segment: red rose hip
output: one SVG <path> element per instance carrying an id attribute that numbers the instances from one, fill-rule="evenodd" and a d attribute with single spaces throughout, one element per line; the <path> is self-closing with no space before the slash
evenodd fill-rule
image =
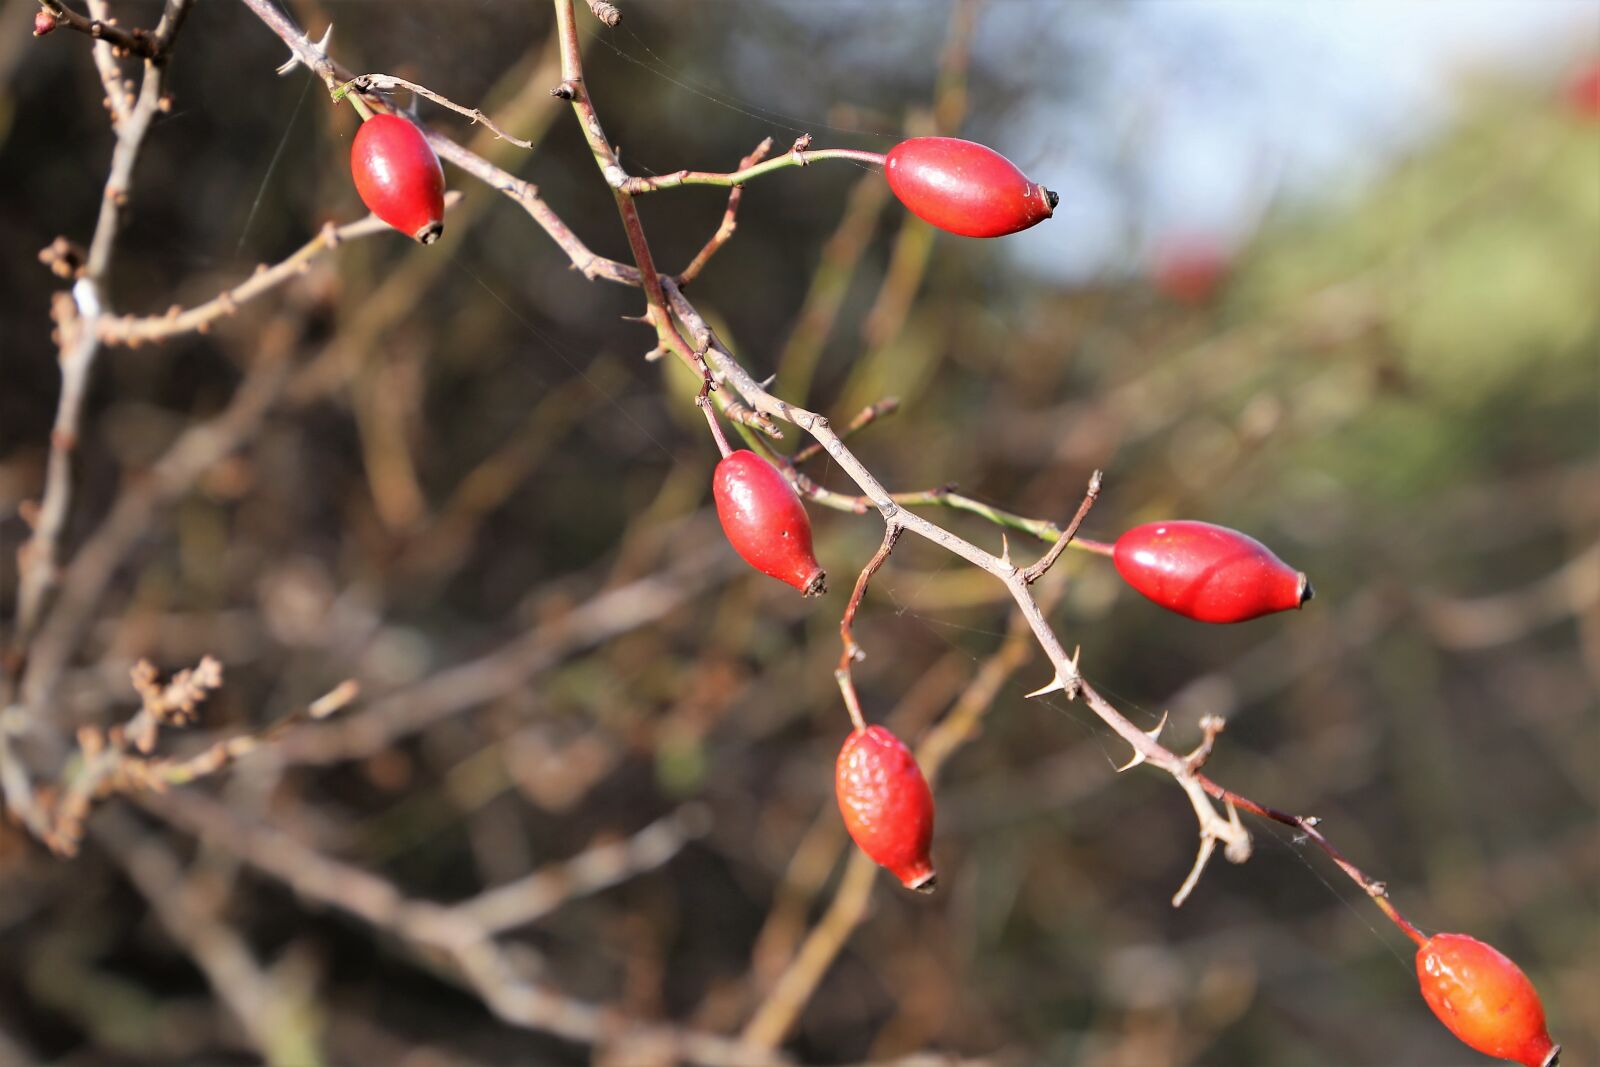
<path id="1" fill-rule="evenodd" d="M 443 231 L 444 179 L 439 160 L 420 130 L 412 122 L 392 114 L 378 114 L 365 121 L 355 135 L 351 155 L 352 174 L 359 196 L 370 211 L 387 224 L 426 245 L 435 241 Z"/>
<path id="2" fill-rule="evenodd" d="M 1496 1059 L 1513 1061 L 1526 1067 L 1552 1067 L 1561 1049 L 1548 1035 L 1542 1003 L 1530 980 L 1512 961 L 1492 947 L 1464 934 L 1440 933 L 1420 945 L 1415 962 L 1422 995 L 1434 1013 L 1457 1038 L 1479 1052 Z"/>
<path id="3" fill-rule="evenodd" d="M 1058 195 L 1029 180 L 1009 159 L 982 145 L 950 137 L 921 137 L 903 141 L 886 153 L 885 173 L 892 191 L 914 214 L 938 228 L 968 237 L 998 237 L 1025 229 L 1051 217 Z"/>
<path id="4" fill-rule="evenodd" d="M 56 16 L 49 10 L 41 9 L 34 14 L 33 31 L 33 36 L 41 37 L 55 30 L 58 24 Z"/>
<path id="5" fill-rule="evenodd" d="M 1124 579 L 1145 597 L 1175 613 L 1208 623 L 1234 623 L 1299 607 L 1314 595 L 1306 576 L 1284 563 L 1261 543 L 1238 531 L 1198 521 L 1168 521 L 1143 524 L 1124 533 L 1113 546 L 1113 561 Z"/>
<path id="6" fill-rule="evenodd" d="M 719 520 L 726 536 L 740 556 L 755 569 L 799 589 L 806 597 L 825 593 L 825 573 L 814 556 L 809 518 L 794 488 L 772 465 L 748 450 L 731 451 L 719 463 L 714 473 L 713 493 Z"/>
<path id="7" fill-rule="evenodd" d="M 876 725 L 854 731 L 841 749 L 836 766 L 836 796 L 847 830 L 854 841 L 872 860 L 890 871 L 908 888 L 921 892 L 933 892 L 937 876 L 929 855 L 935 814 L 931 792 L 909 749 L 888 729 Z"/>

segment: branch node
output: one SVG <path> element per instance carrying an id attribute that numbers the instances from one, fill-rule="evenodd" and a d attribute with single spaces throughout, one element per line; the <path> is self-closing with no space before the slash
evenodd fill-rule
<path id="1" fill-rule="evenodd" d="M 334 25 L 330 22 L 320 40 L 313 45 L 307 45 L 315 51 L 320 61 L 327 61 L 327 51 Z M 298 66 L 304 63 L 298 51 L 291 50 L 291 56 L 285 63 L 276 68 L 276 74 L 281 77 L 289 74 Z"/>
<path id="2" fill-rule="evenodd" d="M 587 0 L 588 7 L 595 18 L 608 27 L 614 28 L 621 22 L 621 13 L 614 5 L 603 0 Z"/>

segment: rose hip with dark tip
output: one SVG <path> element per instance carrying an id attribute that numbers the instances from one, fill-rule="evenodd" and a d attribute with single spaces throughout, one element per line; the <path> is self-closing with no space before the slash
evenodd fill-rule
<path id="1" fill-rule="evenodd" d="M 729 453 L 719 463 L 714 474 L 713 493 L 719 520 L 730 543 L 744 560 L 759 571 L 799 589 L 806 597 L 825 593 L 825 573 L 814 556 L 809 518 L 793 486 L 770 464 L 747 449 Z"/>
<path id="2" fill-rule="evenodd" d="M 887 728 L 875 725 L 852 732 L 839 753 L 836 766 L 836 797 L 847 829 L 854 841 L 872 860 L 890 871 L 908 888 L 924 893 L 934 890 L 937 876 L 929 855 L 934 821 L 933 796 L 909 749 Z"/>
<path id="3" fill-rule="evenodd" d="M 1261 543 L 1238 531 L 1198 521 L 1166 521 L 1143 524 L 1124 533 L 1113 546 L 1113 558 L 1118 571 L 1136 590 L 1160 606 L 1190 618 L 1209 623 L 1234 623 L 1300 607 L 1315 594 L 1305 575 L 1286 564 Z"/>
<path id="4" fill-rule="evenodd" d="M 396 115 L 378 114 L 363 122 L 352 143 L 351 164 L 354 183 L 364 205 L 384 222 L 424 244 L 435 242 L 443 231 L 444 196 L 445 184 L 440 162 L 420 130 L 413 123 Z"/>
<path id="5" fill-rule="evenodd" d="M 930 224 L 958 235 L 981 238 L 1004 236 L 1030 227 L 1050 217 L 1058 199 L 1056 194 L 1029 180 L 1009 159 L 982 145 L 950 137 L 919 137 L 902 142 L 886 153 L 885 173 L 892 191 L 911 212 Z"/>

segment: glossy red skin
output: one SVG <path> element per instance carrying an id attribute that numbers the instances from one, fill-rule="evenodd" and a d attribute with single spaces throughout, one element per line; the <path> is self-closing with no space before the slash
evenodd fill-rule
<path id="1" fill-rule="evenodd" d="M 888 729 L 875 725 L 852 733 L 841 750 L 836 765 L 836 796 L 847 829 L 854 841 L 869 857 L 895 875 L 908 888 L 921 892 L 932 892 L 937 876 L 929 855 L 935 814 L 931 792 L 909 749 Z"/>
<path id="2" fill-rule="evenodd" d="M 1207 623 L 1235 623 L 1299 607 L 1314 594 L 1305 575 L 1288 566 L 1257 540 L 1235 530 L 1196 521 L 1166 521 L 1141 525 L 1124 533 L 1114 545 L 1113 560 L 1126 581 L 1153 602 L 1179 614 Z"/>
<path id="3" fill-rule="evenodd" d="M 914 214 L 938 228 L 964 236 L 984 238 L 1008 235 L 1032 226 L 1052 216 L 1055 196 L 1042 186 L 1030 181 L 1014 164 L 990 148 L 968 141 L 945 137 L 921 137 L 899 143 L 886 154 L 885 173 L 892 191 Z"/>
<path id="4" fill-rule="evenodd" d="M 1435 1014 L 1457 1038 L 1482 1054 L 1532 1067 L 1548 1067 L 1560 1050 L 1548 1034 L 1542 1003 L 1531 982 L 1516 964 L 1492 947 L 1464 934 L 1440 933 L 1420 945 L 1416 959 L 1421 994 Z"/>
<path id="5" fill-rule="evenodd" d="M 440 162 L 420 130 L 406 119 L 391 114 L 379 114 L 363 122 L 352 143 L 351 166 L 356 189 L 366 207 L 387 224 L 425 244 L 435 241 L 442 232 L 445 184 Z"/>
<path id="6" fill-rule="evenodd" d="M 769 463 L 748 450 L 738 450 L 721 459 L 714 473 L 713 492 L 719 520 L 730 543 L 744 560 L 759 571 L 799 589 L 807 597 L 825 592 L 825 574 L 814 556 L 809 518 L 792 485 Z"/>
<path id="7" fill-rule="evenodd" d="M 33 35 L 37 37 L 41 37 L 53 31 L 57 26 L 57 19 L 51 12 L 41 9 L 34 14 Z"/>

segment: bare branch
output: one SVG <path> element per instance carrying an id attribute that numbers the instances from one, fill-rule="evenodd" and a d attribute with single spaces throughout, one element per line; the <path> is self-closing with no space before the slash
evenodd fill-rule
<path id="1" fill-rule="evenodd" d="M 240 306 L 305 273 L 312 261 L 345 241 L 393 231 L 391 226 L 370 215 L 362 219 L 336 227 L 330 222 L 313 238 L 284 260 L 270 267 L 261 264 L 250 278 L 204 303 L 188 309 L 172 308 L 162 315 L 146 316 L 105 316 L 98 320 L 99 339 L 105 344 L 124 344 L 134 347 L 144 343 L 161 341 L 190 332 L 206 332 L 218 320 L 236 314 Z M 451 190 L 444 201 L 447 211 L 461 202 L 461 193 Z"/>
<path id="2" fill-rule="evenodd" d="M 840 432 L 841 439 L 846 439 L 880 419 L 898 411 L 901 402 L 896 397 L 887 397 L 866 407 L 853 418 Z M 822 449 L 820 443 L 812 442 L 794 452 L 789 462 L 797 466 L 821 453 Z"/>
<path id="3" fill-rule="evenodd" d="M 704 830 L 704 816 L 694 808 L 684 809 L 648 827 L 621 845 L 606 845 L 457 905 L 444 905 L 408 898 L 396 887 L 379 876 L 316 851 L 281 830 L 244 820 L 212 799 L 192 793 L 180 804 L 158 795 L 143 797 L 145 806 L 166 821 L 237 857 L 313 902 L 343 912 L 394 935 L 424 962 L 443 954 L 455 976 L 475 992 L 505 1022 L 589 1044 L 625 1039 L 706 1067 L 771 1067 L 790 1063 L 788 1058 L 713 1034 L 632 1020 L 613 1010 L 572 998 L 526 979 L 494 938 L 495 933 L 541 917 L 564 903 L 665 863 L 691 838 Z"/>
<path id="4" fill-rule="evenodd" d="M 1076 533 L 1097 499 L 1101 489 L 1102 479 L 1102 471 L 1096 470 L 1092 474 L 1083 500 L 1071 521 L 1044 557 L 1023 571 L 1023 578 L 1030 585 L 1044 575 L 1073 541 Z"/>
<path id="5" fill-rule="evenodd" d="M 161 60 L 170 46 L 170 34 L 163 36 L 138 27 L 126 30 L 110 17 L 86 17 L 59 0 L 38 0 L 42 7 L 55 15 L 59 24 L 88 36 L 112 49 L 152 60 Z"/>
<path id="6" fill-rule="evenodd" d="M 356 76 L 348 82 L 347 86 L 364 93 L 386 91 L 398 88 L 404 89 L 426 98 L 470 119 L 475 124 L 481 124 L 499 138 L 524 149 L 534 148 L 534 142 L 516 137 L 505 131 L 479 109 L 465 107 L 421 85 L 396 76 L 378 73 L 369 73 Z"/>
<path id="7" fill-rule="evenodd" d="M 848 449 L 825 417 L 775 397 L 732 356 L 672 278 L 657 274 L 629 195 L 633 191 L 600 127 L 584 86 L 570 0 L 555 0 L 563 52 L 563 80 L 559 95 L 570 99 L 604 177 L 613 189 L 638 266 L 637 270 L 593 254 L 567 230 L 538 199 L 535 191 L 436 134 L 430 138 L 443 155 L 451 151 L 462 164 L 523 205 L 588 277 L 643 287 L 660 344 L 699 370 L 702 357 L 711 374 L 726 384 L 756 413 L 796 425 L 812 436 L 862 492 L 862 499 L 881 513 L 887 529 L 909 530 L 996 577 L 1012 596 L 1026 625 L 1053 667 L 1053 679 L 1035 695 L 1059 690 L 1069 698 L 1081 698 L 1108 727 L 1131 746 L 1136 762 L 1145 762 L 1172 776 L 1194 805 L 1204 859 L 1222 842 L 1229 859 L 1240 863 L 1249 855 L 1250 841 L 1236 815 L 1239 808 L 1302 827 L 1304 822 L 1257 805 L 1209 781 L 1184 758 L 1162 745 L 1153 731 L 1142 731 L 1086 684 L 1033 596 L 1027 574 L 1010 563 L 906 509 Z M 1381 887 L 1347 865 L 1317 834 L 1313 837 L 1365 887 L 1385 912 L 1405 929 L 1413 930 L 1373 887 Z M 299 55 L 307 48 L 302 35 L 292 31 L 286 38 Z M 690 173 L 666 176 L 652 188 L 682 183 Z M 796 163 L 806 162 L 805 143 L 797 143 L 791 153 Z M 1097 553 L 1109 551 L 1109 545 L 1072 540 Z M 674 317 L 694 343 L 690 349 L 672 321 Z M 661 301 L 670 307 L 670 315 L 662 316 Z M 253 9 L 266 0 L 245 0 Z M 865 510 L 852 502 L 846 510 Z"/>
<path id="8" fill-rule="evenodd" d="M 743 191 L 743 185 L 735 185 L 730 192 L 726 208 L 718 228 L 705 245 L 678 276 L 677 281 L 680 287 L 686 286 L 696 278 L 708 262 L 735 233 L 737 226 L 737 214 Z M 768 136 L 754 150 L 740 161 L 740 169 L 746 169 L 761 161 L 771 149 L 772 141 Z"/>
<path id="9" fill-rule="evenodd" d="M 886 526 L 884 538 L 879 548 L 861 571 L 841 619 L 840 630 L 843 649 L 835 676 L 852 721 L 857 730 L 863 730 L 867 727 L 854 685 L 852 667 L 864 655 L 852 632 L 853 621 L 872 577 L 887 561 L 903 531 L 899 524 L 891 520 Z"/>
<path id="10" fill-rule="evenodd" d="M 155 113 L 160 109 L 165 83 L 165 57 L 187 13 L 189 0 L 167 0 L 160 23 L 150 39 L 151 58 L 147 59 L 139 100 L 120 123 L 100 210 L 81 276 L 73 287 L 71 300 L 59 299 L 54 304 L 57 321 L 62 385 L 52 432 L 45 488 L 30 538 L 19 551 L 19 585 L 13 647 L 7 669 L 13 683 L 47 602 L 59 579 L 60 540 L 72 506 L 73 486 L 72 464 L 80 432 L 83 405 L 99 347 L 97 322 L 105 310 L 103 287 L 134 166 Z M 10 701 L 0 692 L 0 705 Z"/>

